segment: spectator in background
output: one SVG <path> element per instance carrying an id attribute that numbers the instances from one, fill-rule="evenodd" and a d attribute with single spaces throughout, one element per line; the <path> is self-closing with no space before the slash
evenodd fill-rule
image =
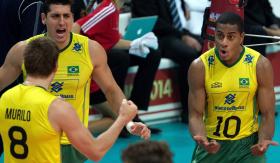
<path id="1" fill-rule="evenodd" d="M 95 2 L 99 3 L 103 0 L 74 0 L 73 2 L 72 9 L 74 16 L 74 21 L 76 21 L 81 18 L 87 15 L 87 13 L 91 12 L 91 11 L 98 6 L 92 4 Z"/>
<path id="2" fill-rule="evenodd" d="M 103 0 L 93 12 L 75 22 L 72 31 L 87 36 L 101 44 L 107 52 L 108 60 L 108 64 L 118 85 L 123 89 L 127 71 L 129 66 L 138 65 L 139 67 L 134 80 L 133 87 L 130 98 L 138 107 L 141 110 L 147 110 L 149 105 L 150 95 L 152 88 L 155 75 L 157 71 L 160 60 L 160 56 L 159 51 L 155 50 L 158 46 L 157 39 L 153 33 L 149 33 L 139 38 L 132 41 L 121 39 L 121 37 L 118 29 L 119 25 L 119 10 L 122 6 L 125 0 Z M 104 95 L 99 89 L 91 95 L 91 104 L 99 104 L 96 108 L 102 108 L 101 111 L 108 110 L 105 112 L 110 112 L 111 109 L 109 108 Z M 161 130 L 154 128 L 150 128 L 152 133 L 159 133 Z M 141 121 L 137 115 L 134 121 Z M 101 102 L 104 106 L 99 106 Z M 114 118 L 115 116 L 109 113 Z M 93 124 L 92 126 L 97 126 Z"/>
<path id="3" fill-rule="evenodd" d="M 72 10 L 74 17 L 74 21 L 78 20 L 80 18 L 85 16 L 86 14 L 86 7 L 88 4 L 89 0 L 73 0 L 72 9 Z"/>
<path id="4" fill-rule="evenodd" d="M 248 0 L 246 7 L 245 5 L 244 13 L 245 33 L 248 34 L 266 35 L 271 36 L 280 36 L 280 18 L 276 17 L 272 10 L 272 7 L 269 1 L 270 0 L 257 0 L 259 1 L 252 0 Z M 266 43 L 276 41 L 269 39 L 265 38 L 247 37 L 246 35 L 244 42 L 245 45 L 250 44 Z M 253 49 L 258 51 L 259 52 L 263 55 L 265 55 L 265 50 L 266 46 L 254 46 Z"/>
<path id="5" fill-rule="evenodd" d="M 141 142 L 135 143 L 128 146 L 122 153 L 122 159 L 123 163 L 172 163 L 173 158 L 172 160 L 173 155 L 170 150 L 168 144 L 164 143 L 166 142 L 148 141 L 143 141 Z"/>
<path id="6" fill-rule="evenodd" d="M 189 20 L 187 22 L 187 28 L 191 33 L 195 35 L 200 36 L 202 32 L 202 28 L 204 16 L 205 9 L 210 6 L 211 2 L 208 0 L 185 0 L 187 6 L 187 10 L 189 10 L 190 16 Z"/>
<path id="7" fill-rule="evenodd" d="M 1 47 L 0 50 L 0 65 L 2 65 L 5 59 L 6 55 L 8 51 L 16 42 L 29 38 L 29 37 L 44 32 L 44 26 L 41 21 L 40 17 L 40 13 L 41 5 L 43 4 L 42 0 L 1 0 L 0 5 L 0 15 L 2 23 L 6 23 L 0 26 L 1 35 L 0 40 Z"/>
<path id="8" fill-rule="evenodd" d="M 179 79 L 181 100 L 183 112 L 182 113 L 182 118 L 183 122 L 187 123 L 188 119 L 187 98 L 188 87 L 187 80 L 187 72 L 190 64 L 194 59 L 198 57 L 202 47 L 200 42 L 201 40 L 189 32 L 186 28 L 186 22 L 189 17 L 189 13 L 187 12 L 185 2 L 182 0 L 143 0 L 132 0 L 132 17 L 140 17 L 147 16 L 158 15 L 158 19 L 153 31 L 159 39 L 159 46 L 162 53 L 162 57 L 171 59 L 179 65 Z M 171 3 L 175 2 L 175 4 Z"/>
<path id="9" fill-rule="evenodd" d="M 6 55 L 11 47 L 16 43 L 20 41 L 24 40 L 32 36 L 44 32 L 44 26 L 41 21 L 40 17 L 40 13 L 41 5 L 43 4 L 42 0 L 1 0 L 0 5 L 0 15 L 2 24 L 0 26 L 0 46 L 1 44 L 0 53 L 0 66 L 2 66 L 6 57 Z M 15 85 L 23 79 L 19 78 L 17 82 L 15 82 L 8 87 L 4 90 L 0 91 L 0 97 L 4 91 L 9 88 Z M 0 135 L 0 156 L 3 151 L 1 137 Z"/>

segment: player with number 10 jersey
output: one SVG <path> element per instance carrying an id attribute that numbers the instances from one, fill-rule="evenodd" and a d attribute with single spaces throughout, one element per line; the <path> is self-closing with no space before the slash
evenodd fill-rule
<path id="1" fill-rule="evenodd" d="M 214 48 L 201 56 L 205 69 L 205 87 L 207 94 L 207 102 L 208 104 L 205 113 L 205 122 L 207 133 L 207 137 L 219 140 L 238 140 L 249 136 L 258 130 L 258 109 L 256 103 L 256 92 L 257 88 L 256 69 L 256 64 L 260 55 L 259 53 L 247 47 L 243 47 L 243 50 L 238 61 L 232 65 L 228 66 L 219 59 L 218 49 Z"/>

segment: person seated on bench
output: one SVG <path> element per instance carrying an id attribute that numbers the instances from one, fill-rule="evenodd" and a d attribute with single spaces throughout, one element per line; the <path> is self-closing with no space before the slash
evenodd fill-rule
<path id="1" fill-rule="evenodd" d="M 188 90 L 187 73 L 190 63 L 199 56 L 202 47 L 197 37 L 196 37 L 187 30 L 186 23 L 189 14 L 188 14 L 184 0 L 132 0 L 131 9 L 132 13 L 132 17 L 138 17 L 158 15 L 158 19 L 153 30 L 159 41 L 159 47 L 162 53 L 162 57 L 170 59 L 179 65 L 179 83 L 181 99 L 182 107 L 183 110 L 182 115 L 182 121 L 186 123 L 188 122 L 188 102 L 187 104 Z"/>
<path id="2" fill-rule="evenodd" d="M 103 0 L 91 13 L 75 22 L 72 31 L 86 36 L 100 43 L 108 53 L 108 64 L 118 85 L 123 89 L 127 72 L 129 66 L 138 65 L 139 67 L 134 80 L 133 87 L 130 98 L 138 107 L 141 110 L 147 110 L 149 105 L 150 95 L 152 89 L 154 78 L 158 68 L 161 56 L 157 49 L 158 47 L 157 37 L 153 33 L 149 33 L 139 38 L 132 41 L 122 39 L 118 29 L 119 15 L 119 10 L 125 0 Z M 102 91 L 97 89 L 98 90 L 91 93 L 91 104 L 99 104 L 95 107 L 101 110 L 102 113 L 106 112 L 106 114 L 114 118 L 116 117 L 114 113 L 109 110 L 111 110 L 106 101 L 106 99 Z M 159 133 L 161 130 L 154 128 L 150 128 L 152 133 Z M 137 115 L 134 121 L 141 121 Z M 89 124 L 89 126 L 97 126 L 93 125 Z M 89 5 L 91 9 L 92 4 Z"/>

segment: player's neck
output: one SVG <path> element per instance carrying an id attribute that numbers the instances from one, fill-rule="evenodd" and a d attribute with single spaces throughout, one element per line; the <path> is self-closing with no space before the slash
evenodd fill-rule
<path id="1" fill-rule="evenodd" d="M 50 84 L 51 80 L 52 79 L 46 78 L 41 78 L 27 77 L 23 84 L 26 85 L 38 86 L 43 88 L 47 90 Z"/>

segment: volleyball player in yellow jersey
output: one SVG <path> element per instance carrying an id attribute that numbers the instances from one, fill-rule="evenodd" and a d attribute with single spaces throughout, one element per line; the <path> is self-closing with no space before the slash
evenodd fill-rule
<path id="1" fill-rule="evenodd" d="M 88 120 L 89 92 L 89 84 L 92 77 L 98 84 L 106 96 L 107 100 L 113 109 L 114 110 L 118 111 L 122 102 L 125 97 L 113 78 L 110 70 L 107 64 L 106 54 L 101 45 L 94 41 L 80 35 L 71 33 L 71 30 L 73 22 L 73 16 L 71 10 L 72 0 L 46 0 L 43 6 L 42 21 L 47 26 L 47 31 L 45 35 L 36 36 L 27 41 L 20 42 L 13 46 L 8 53 L 4 63 L 0 69 L 0 91 L 17 78 L 21 73 L 23 65 L 23 51 L 30 40 L 39 37 L 48 37 L 55 41 L 56 44 L 60 50 L 58 61 L 58 71 L 55 73 L 54 80 L 50 87 L 50 92 L 55 95 L 59 95 L 64 98 L 67 102 L 71 103 L 76 110 L 81 122 L 87 127 Z M 82 163 L 87 159 L 71 146 L 70 142 L 66 138 L 64 134 L 61 142 L 62 146 L 62 163 Z M 148 138 L 150 135 L 150 131 L 143 123 L 132 123 L 131 128 L 132 134 L 138 135 L 144 138 Z"/>
<path id="2" fill-rule="evenodd" d="M 189 94 L 189 125 L 192 136 L 197 143 L 192 159 L 192 163 L 260 163 L 265 162 L 264 154 L 269 145 L 277 145 L 272 139 L 274 132 L 274 105 L 275 101 L 273 85 L 273 75 L 271 63 L 256 51 L 242 45 L 244 36 L 243 27 L 243 20 L 239 15 L 228 12 L 222 14 L 216 22 L 215 41 L 216 47 L 206 52 L 192 63 L 190 67 L 188 76 L 190 89 Z M 260 127 L 258 123 L 258 111 L 261 111 L 261 116 Z"/>
<path id="3" fill-rule="evenodd" d="M 55 73 L 57 69 L 57 62 L 59 50 L 53 41 L 45 37 L 34 40 L 28 44 L 24 53 L 24 62 L 27 73 L 27 77 L 24 83 L 16 86 L 5 92 L 0 99 L 0 121 L 1 125 L 0 130 L 4 144 L 5 163 L 61 163 L 60 146 L 60 140 L 62 131 L 64 131 L 72 144 L 87 157 L 98 162 L 114 143 L 123 127 L 137 114 L 137 107 L 130 101 L 123 100 L 120 109 L 120 113 L 114 124 L 105 132 L 96 139 L 92 137 L 91 133 L 84 126 L 79 119 L 73 107 L 62 99 L 52 94 L 47 90 L 50 85 Z"/>

